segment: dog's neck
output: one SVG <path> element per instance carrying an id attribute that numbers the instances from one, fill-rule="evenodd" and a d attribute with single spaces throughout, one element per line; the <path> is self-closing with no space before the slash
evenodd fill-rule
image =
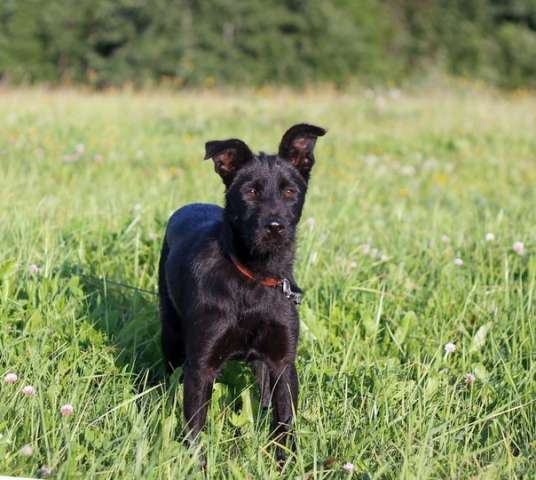
<path id="1" fill-rule="evenodd" d="M 228 257 L 233 257 L 246 267 L 259 278 L 293 278 L 294 246 L 294 241 L 292 244 L 283 246 L 276 251 L 260 255 L 250 250 L 245 244 L 233 227 L 230 222 L 224 219 L 219 241 L 224 255 Z"/>

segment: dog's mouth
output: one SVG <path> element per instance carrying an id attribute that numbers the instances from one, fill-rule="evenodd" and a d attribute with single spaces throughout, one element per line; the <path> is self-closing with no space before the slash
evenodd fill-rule
<path id="1" fill-rule="evenodd" d="M 293 242 L 289 231 L 281 232 L 277 232 L 261 230 L 255 237 L 253 244 L 253 250 L 261 254 L 275 253 L 288 246 Z"/>

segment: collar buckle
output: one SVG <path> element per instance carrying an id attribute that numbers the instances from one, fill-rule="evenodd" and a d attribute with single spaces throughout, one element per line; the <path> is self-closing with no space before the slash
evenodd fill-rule
<path id="1" fill-rule="evenodd" d="M 287 278 L 283 278 L 281 284 L 283 293 L 286 297 L 286 298 L 290 299 L 297 305 L 301 304 L 301 294 L 297 292 L 292 291 L 290 282 Z"/>

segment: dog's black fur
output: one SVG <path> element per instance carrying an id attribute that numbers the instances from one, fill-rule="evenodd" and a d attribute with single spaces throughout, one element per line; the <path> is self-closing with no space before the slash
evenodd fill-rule
<path id="1" fill-rule="evenodd" d="M 296 228 L 301 216 L 311 169 L 315 161 L 313 152 L 317 137 L 326 134 L 323 128 L 300 123 L 289 129 L 282 138 L 277 155 L 253 154 L 245 143 L 236 139 L 207 142 L 205 159 L 211 158 L 225 185 L 225 208 L 207 204 L 191 204 L 177 210 L 169 219 L 159 266 L 159 286 L 163 352 L 168 372 L 182 365 L 184 377 L 184 411 L 190 439 L 194 439 L 203 427 L 214 381 L 225 360 L 238 359 L 254 363 L 255 373 L 261 389 L 261 403 L 264 408 L 273 405 L 273 429 L 279 444 L 284 444 L 297 403 L 298 381 L 295 364 L 299 327 L 296 305 L 284 295 L 281 287 L 271 287 L 248 278 L 238 270 L 233 258 L 253 272 L 256 279 L 289 279 L 292 290 L 299 291 L 294 280 L 293 267 Z M 277 448 L 277 456 L 281 461 L 285 456 L 282 448 Z"/>

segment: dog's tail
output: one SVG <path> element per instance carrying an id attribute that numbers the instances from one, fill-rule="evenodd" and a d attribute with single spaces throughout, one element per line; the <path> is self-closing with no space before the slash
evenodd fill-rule
<path id="1" fill-rule="evenodd" d="M 164 239 L 159 264 L 159 272 L 158 276 L 159 288 L 159 304 L 162 334 L 161 332 L 161 342 L 164 359 L 164 364 L 166 369 L 169 374 L 176 368 L 184 363 L 184 350 L 181 320 L 171 298 L 166 277 L 166 263 L 170 252 L 168 242 Z"/>

